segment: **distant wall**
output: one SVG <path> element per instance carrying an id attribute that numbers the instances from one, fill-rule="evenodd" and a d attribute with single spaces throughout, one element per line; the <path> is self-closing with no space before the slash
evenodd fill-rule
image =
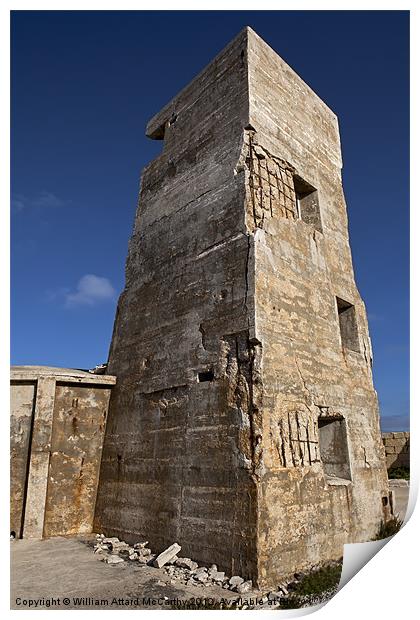
<path id="1" fill-rule="evenodd" d="M 390 432 L 386 433 L 382 433 L 382 439 L 384 444 L 386 457 L 387 468 L 406 467 L 410 467 L 410 458 L 409 454 L 410 436 L 410 432 Z"/>

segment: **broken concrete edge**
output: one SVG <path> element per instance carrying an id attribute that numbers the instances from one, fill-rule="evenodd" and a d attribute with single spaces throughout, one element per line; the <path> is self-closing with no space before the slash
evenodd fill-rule
<path id="1" fill-rule="evenodd" d="M 100 375 L 77 369 L 60 368 L 56 367 L 40 366 L 12 366 L 10 377 L 11 381 L 18 381 L 37 380 L 38 377 L 54 377 L 58 381 L 62 382 L 112 385 L 116 384 L 117 378 L 111 375 Z"/>

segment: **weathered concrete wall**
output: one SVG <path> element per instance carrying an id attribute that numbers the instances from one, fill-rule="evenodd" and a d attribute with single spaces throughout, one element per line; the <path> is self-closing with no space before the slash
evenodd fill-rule
<path id="1" fill-rule="evenodd" d="M 149 123 L 147 134 L 157 137 L 166 132 L 162 154 L 144 169 L 139 204 L 126 267 L 126 286 L 119 301 L 109 362 L 109 372 L 118 376 L 118 384 L 112 397 L 101 472 L 95 526 L 132 542 L 144 537 L 159 551 L 177 540 L 186 555 L 221 566 L 230 572 L 256 573 L 255 537 L 256 533 L 255 485 L 243 464 L 251 450 L 248 431 L 241 433 L 241 417 L 247 418 L 248 410 L 240 411 L 238 403 L 246 399 L 251 387 L 248 330 L 252 329 L 253 290 L 247 277 L 250 247 L 243 209 L 245 190 L 242 176 L 235 174 L 248 115 L 247 65 L 245 55 L 247 35 L 243 33 L 189 86 Z M 213 372 L 214 380 L 199 382 L 198 372 Z M 240 451 L 241 442 L 248 448 Z"/>
<path id="2" fill-rule="evenodd" d="M 11 472 L 10 481 L 10 524 L 11 532 L 15 532 L 16 537 L 21 537 L 23 529 L 23 519 L 30 449 L 31 434 L 36 386 L 36 382 L 11 384 L 11 402 L 10 433 L 10 468 Z"/>
<path id="3" fill-rule="evenodd" d="M 92 375 L 88 372 L 42 367 L 13 367 L 12 372 L 11 401 L 11 530 L 19 537 L 33 538 L 91 532 L 92 528 L 99 470 L 110 390 L 115 381 L 114 377 Z"/>
<path id="4" fill-rule="evenodd" d="M 400 467 L 410 467 L 410 432 L 389 432 L 387 433 L 382 433 L 382 439 L 385 450 L 386 464 L 388 469 Z"/>
<path id="5" fill-rule="evenodd" d="M 144 170 L 139 202 L 126 268 L 126 287 L 119 300 L 108 370 L 119 377 L 112 396 L 101 471 L 95 526 L 130 542 L 145 536 L 157 550 L 177 540 L 187 555 L 203 562 L 216 563 L 231 574 L 238 573 L 263 585 L 310 564 L 342 555 L 343 543 L 370 539 L 388 508 L 381 503 L 389 494 L 371 370 L 371 352 L 365 311 L 354 281 L 341 176 L 341 155 L 336 116 L 253 31 L 246 29 L 188 86 L 148 124 L 147 134 L 164 140 L 163 153 Z M 318 442 L 322 427 L 325 441 Z"/>
<path id="6" fill-rule="evenodd" d="M 348 235 L 346 206 L 342 188 L 340 141 L 336 116 L 263 40 L 254 34 L 249 37 L 248 52 L 250 94 L 250 124 L 254 130 L 246 133 L 254 163 L 246 169 L 248 227 L 254 232 L 256 284 L 256 334 L 263 351 L 263 396 L 260 414 L 261 418 L 262 452 L 258 501 L 259 517 L 258 555 L 261 580 L 273 580 L 279 568 L 292 573 L 298 565 L 302 568 L 322 559 L 340 558 L 344 543 L 369 540 L 374 536 L 383 513 L 382 498 L 388 495 L 386 473 L 379 429 L 377 397 L 372 384 L 372 356 L 365 308 L 355 284 Z M 253 189 L 259 183 L 254 171 L 257 157 L 260 168 L 271 170 L 276 163 L 283 168 L 283 184 L 279 186 L 291 206 L 295 203 L 294 186 L 296 177 L 316 189 L 317 219 L 287 217 L 275 206 L 267 210 L 271 195 L 264 185 L 259 200 L 252 197 Z M 322 420 L 341 419 L 347 430 L 340 449 L 350 463 L 345 476 L 343 466 L 335 468 L 336 476 L 332 479 L 320 453 L 318 442 Z M 343 325 L 344 331 L 355 327 L 354 334 L 340 333 L 337 298 L 354 306 L 355 325 Z M 264 219 L 255 217 L 256 209 L 265 214 Z"/>

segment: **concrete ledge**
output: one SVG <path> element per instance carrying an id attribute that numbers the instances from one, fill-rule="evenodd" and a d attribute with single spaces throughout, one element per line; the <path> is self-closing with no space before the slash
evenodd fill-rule
<path id="1" fill-rule="evenodd" d="M 390 487 L 408 487 L 409 485 L 409 481 L 404 479 L 389 479 L 389 481 L 388 482 Z"/>
<path id="2" fill-rule="evenodd" d="M 13 381 L 22 381 L 35 380 L 39 377 L 53 377 L 58 381 L 77 383 L 101 384 L 112 385 L 116 384 L 116 377 L 111 375 L 101 375 L 82 370 L 42 366 L 12 366 L 10 380 Z"/>
<path id="3" fill-rule="evenodd" d="M 326 481 L 328 485 L 335 486 L 348 486 L 352 484 L 352 480 L 336 477 L 326 477 Z"/>

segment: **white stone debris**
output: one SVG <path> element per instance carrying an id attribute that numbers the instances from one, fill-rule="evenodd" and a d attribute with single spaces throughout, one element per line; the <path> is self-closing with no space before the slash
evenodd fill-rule
<path id="1" fill-rule="evenodd" d="M 118 543 L 120 542 L 118 538 L 116 537 L 108 537 L 110 538 L 103 537 L 102 540 L 103 543 L 106 544 L 113 544 Z"/>
<path id="2" fill-rule="evenodd" d="M 136 543 L 131 546 L 115 537 L 106 538 L 103 534 L 97 534 L 93 553 L 106 553 L 102 560 L 108 564 L 117 564 L 122 563 L 126 560 L 143 565 L 152 565 L 158 568 L 163 568 L 169 578 L 167 582 L 159 580 L 158 585 L 170 585 L 182 584 L 188 586 L 203 588 L 217 586 L 235 592 L 241 596 L 248 595 L 253 589 L 252 580 L 244 580 L 239 574 L 228 578 L 223 571 L 219 571 L 217 565 L 213 563 L 210 567 L 199 566 L 197 562 L 177 555 L 181 549 L 180 544 L 174 543 L 159 555 L 153 554 L 151 549 L 147 547 L 148 541 Z M 277 591 L 273 590 L 260 596 L 261 602 L 257 609 L 272 609 L 279 608 L 282 600 L 287 600 L 288 595 L 293 592 L 306 573 L 300 572 L 294 574 L 292 580 L 279 583 Z M 315 597 L 300 597 L 303 604 L 314 604 Z M 333 595 L 334 591 L 321 594 L 318 601 L 326 600 Z M 253 605 L 243 604 L 240 609 L 253 608 Z M 314 566 L 309 572 L 318 570 L 319 566 Z"/>
<path id="3" fill-rule="evenodd" d="M 112 554 L 103 559 L 108 564 L 115 564 L 124 562 L 124 559 L 117 555 Z"/>
<path id="4" fill-rule="evenodd" d="M 244 582 L 244 580 L 242 577 L 238 576 L 232 576 L 229 581 L 229 585 L 235 588 Z"/>
<path id="5" fill-rule="evenodd" d="M 251 591 L 252 589 L 252 583 L 251 579 L 240 584 L 236 587 L 236 591 L 240 594 L 245 594 Z"/>
<path id="6" fill-rule="evenodd" d="M 94 553 L 107 552 L 109 551 L 109 547 L 106 545 L 98 544 L 94 546 Z"/>
<path id="7" fill-rule="evenodd" d="M 217 565 L 213 564 L 209 569 L 209 575 L 213 581 L 222 583 L 225 578 L 225 573 L 221 571 L 218 571 L 218 569 Z"/>
<path id="8" fill-rule="evenodd" d="M 281 583 L 279 586 L 279 592 L 286 596 L 288 593 L 287 584 L 285 583 Z"/>
<path id="9" fill-rule="evenodd" d="M 156 557 L 157 558 L 153 561 L 153 565 L 158 568 L 162 567 L 170 560 L 181 550 L 181 545 L 174 543 L 164 551 Z"/>

